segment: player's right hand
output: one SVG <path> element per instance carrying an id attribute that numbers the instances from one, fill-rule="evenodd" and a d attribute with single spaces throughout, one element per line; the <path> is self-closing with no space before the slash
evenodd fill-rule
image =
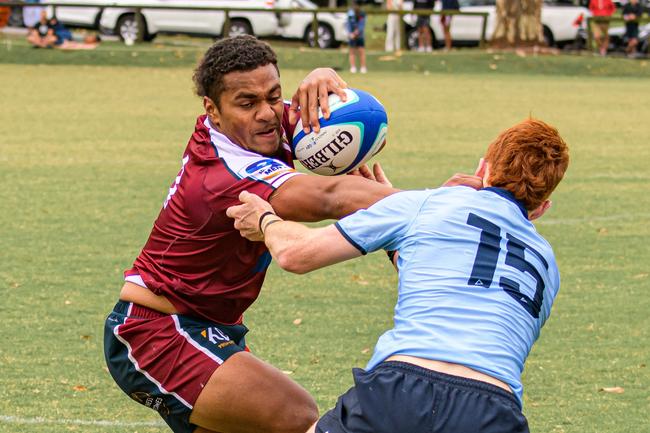
<path id="1" fill-rule="evenodd" d="M 234 226 L 240 233 L 245 238 L 252 241 L 263 241 L 264 237 L 261 231 L 259 223 L 261 215 L 267 212 L 275 213 L 273 208 L 269 203 L 258 196 L 243 190 L 238 197 L 242 204 L 229 207 L 226 211 L 227 216 L 235 219 Z"/>
<path id="2" fill-rule="evenodd" d="M 367 164 L 363 164 L 358 168 L 348 173 L 348 175 L 352 175 L 362 177 L 379 183 L 388 187 L 393 187 L 392 183 L 389 180 L 385 174 L 379 162 L 373 165 L 373 170 L 371 171 Z"/>
<path id="3" fill-rule="evenodd" d="M 342 101 L 346 101 L 347 97 L 344 89 L 348 87 L 346 82 L 331 68 L 317 68 L 307 75 L 292 98 L 289 110 L 289 121 L 292 125 L 296 124 L 299 118 L 302 119 L 303 131 L 308 134 L 312 128 L 317 133 L 320 128 L 318 109 L 320 107 L 325 119 L 329 119 L 330 113 L 328 99 L 330 93 L 334 93 L 338 95 Z"/>

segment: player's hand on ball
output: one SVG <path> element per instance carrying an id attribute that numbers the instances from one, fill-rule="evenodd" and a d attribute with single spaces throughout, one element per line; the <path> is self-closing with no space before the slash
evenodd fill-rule
<path id="1" fill-rule="evenodd" d="M 267 202 L 258 196 L 243 190 L 239 196 L 239 200 L 243 203 L 240 205 L 232 206 L 227 209 L 226 214 L 229 217 L 235 219 L 234 226 L 240 233 L 245 238 L 252 241 L 263 241 L 264 237 L 260 229 L 260 217 L 266 212 L 270 212 L 274 213 L 272 206 Z"/>
<path id="2" fill-rule="evenodd" d="M 330 93 L 335 93 L 344 101 L 346 102 L 347 96 L 343 89 L 347 88 L 347 83 L 331 68 L 317 68 L 307 75 L 292 98 L 289 113 L 289 121 L 292 125 L 296 123 L 300 117 L 302 121 L 303 129 L 307 134 L 312 129 L 317 133 L 320 129 L 318 110 L 319 105 L 325 118 L 328 119 L 330 115 L 328 97 Z"/>
<path id="3" fill-rule="evenodd" d="M 388 187 L 392 187 L 393 185 L 386 176 L 380 164 L 381 163 L 374 163 L 372 172 L 366 163 L 362 165 L 358 168 L 347 174 L 356 176 L 363 177 L 370 180 L 375 181 Z"/>

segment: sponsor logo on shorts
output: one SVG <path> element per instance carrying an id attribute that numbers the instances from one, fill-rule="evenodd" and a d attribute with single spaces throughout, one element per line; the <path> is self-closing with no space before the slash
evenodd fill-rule
<path id="1" fill-rule="evenodd" d="M 234 341 L 231 341 L 230 337 L 227 335 L 220 329 L 216 327 L 210 327 L 201 331 L 201 335 L 212 343 L 216 345 L 220 348 L 223 348 L 235 344 Z"/>
<path id="2" fill-rule="evenodd" d="M 164 399 L 161 397 L 156 397 L 146 392 L 137 391 L 131 393 L 130 397 L 137 402 L 158 412 L 163 416 L 169 415 L 170 411 L 164 402 Z"/>

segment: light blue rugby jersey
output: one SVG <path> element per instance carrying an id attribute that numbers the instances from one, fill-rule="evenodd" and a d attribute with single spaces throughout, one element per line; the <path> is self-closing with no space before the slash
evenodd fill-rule
<path id="1" fill-rule="evenodd" d="M 368 209 L 360 211 L 341 220 L 336 225 L 344 236 L 363 253 L 383 249 L 399 251 L 398 265 L 399 275 L 398 297 L 394 318 L 394 327 L 379 338 L 367 369 L 371 369 L 391 355 L 400 354 L 461 364 L 506 382 L 521 402 L 523 390 L 521 376 L 526 358 L 548 316 L 559 287 L 559 274 L 551 246 L 537 233 L 524 208 L 508 191 L 496 188 L 488 188 L 477 191 L 467 187 L 444 187 L 433 190 L 400 192 L 385 198 Z"/>

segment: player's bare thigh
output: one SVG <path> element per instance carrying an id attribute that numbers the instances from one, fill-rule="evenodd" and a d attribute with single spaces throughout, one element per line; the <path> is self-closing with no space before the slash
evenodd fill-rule
<path id="1" fill-rule="evenodd" d="M 318 411 L 314 399 L 299 385 L 273 366 L 258 359 L 248 352 L 239 352 L 226 360 L 223 365 L 216 369 L 195 403 L 190 419 L 191 423 L 216 432 L 229 433 L 257 433 L 264 432 L 303 433 L 318 419 Z"/>

